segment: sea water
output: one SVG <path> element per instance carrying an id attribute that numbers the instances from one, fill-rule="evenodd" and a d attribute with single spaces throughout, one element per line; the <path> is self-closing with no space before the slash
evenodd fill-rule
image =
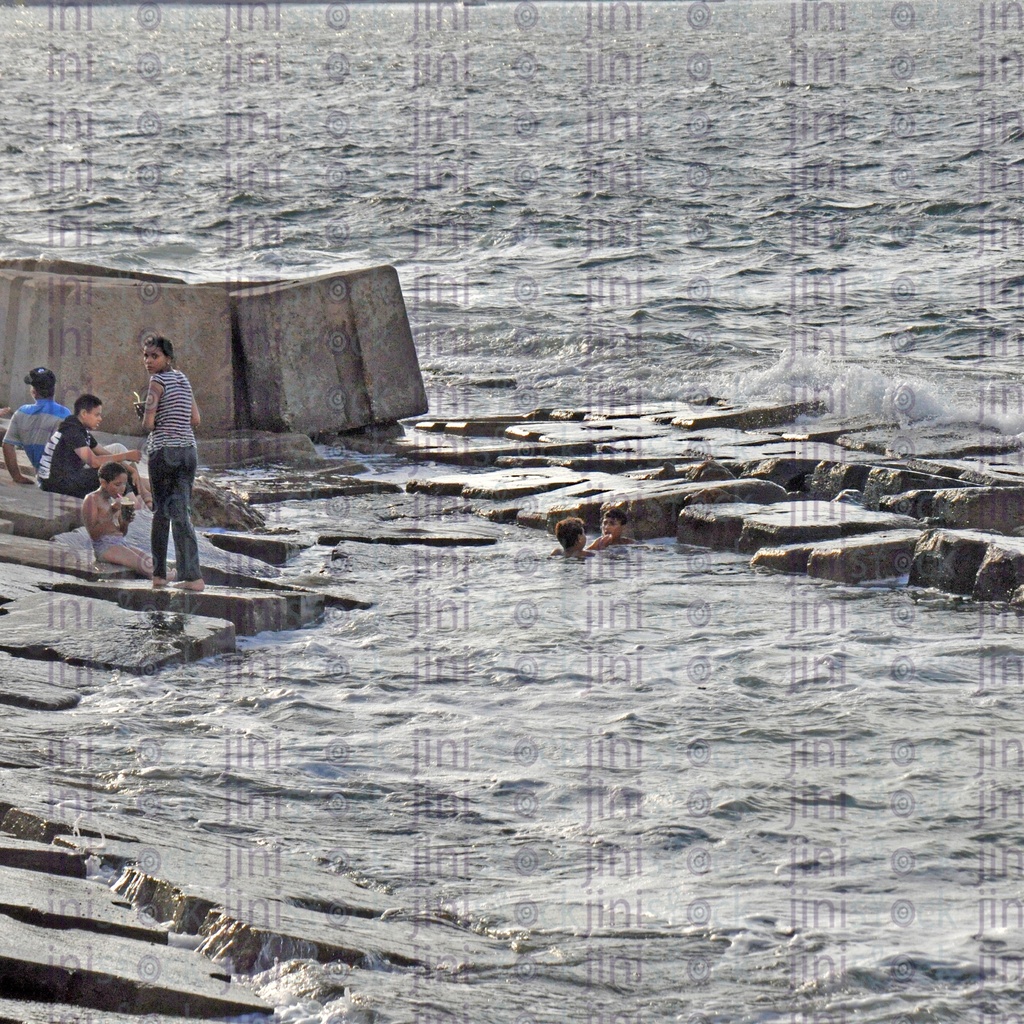
<path id="1" fill-rule="evenodd" d="M 913 454 L 943 425 L 955 437 L 1024 430 L 1021 384 L 1021 6 L 938 2 L 495 3 L 487 4 L 61 4 L 0 8 L 4 140 L 0 152 L 0 246 L 6 256 L 52 256 L 207 279 L 280 277 L 388 262 L 398 266 L 434 415 L 451 418 L 552 406 L 594 409 L 682 406 L 712 394 L 744 401 L 824 400 L 834 417 L 884 425 Z M 549 539 L 511 528 L 495 547 L 440 552 L 352 544 L 332 570 L 371 610 L 331 613 L 311 629 L 245 640 L 239 655 L 141 678 L 99 673 L 74 712 L 9 715 L 3 741 L 12 754 L 88 749 L 89 759 L 52 757 L 51 774 L 93 786 L 98 808 L 235 835 L 390 889 L 397 904 L 454 917 L 513 952 L 515 967 L 411 986 L 393 971 L 351 970 L 325 1000 L 307 999 L 299 966 L 268 962 L 255 983 L 287 1020 L 492 1021 L 1009 1021 L 1022 1011 L 1021 627 L 1016 614 L 893 584 L 851 587 L 752 572 L 746 558 L 657 542 L 573 564 L 548 562 Z M 290 502 L 273 511 L 274 525 L 326 532 L 357 512 L 349 501 Z M 371 471 L 404 480 L 414 471 L 378 456 Z M 320 570 L 327 548 L 300 554 L 295 571 Z"/>

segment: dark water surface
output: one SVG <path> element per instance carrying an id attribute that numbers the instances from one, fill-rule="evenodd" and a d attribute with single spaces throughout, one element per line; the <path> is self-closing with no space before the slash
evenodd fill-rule
<path id="1" fill-rule="evenodd" d="M 722 394 L 741 399 L 821 398 L 839 418 L 869 417 L 914 445 L 938 423 L 963 438 L 986 423 L 1024 431 L 1020 384 L 1022 26 L 1017 5 L 940 3 L 723 3 L 411 5 L 407 4 L 13 7 L 1 9 L 0 247 L 6 255 L 51 255 L 206 278 L 279 276 L 390 261 L 399 268 L 435 415 L 450 417 L 551 405 L 598 409 Z M 526 1021 L 1005 1021 L 1022 1012 L 1020 629 L 1017 616 L 894 586 L 852 588 L 753 573 L 744 558 L 658 545 L 554 567 L 541 537 L 511 528 L 498 546 L 452 555 L 358 545 L 333 570 L 375 608 L 332 616 L 311 629 L 247 641 L 240 656 L 145 678 L 103 677 L 75 712 L 6 717 L 3 745 L 38 753 L 71 734 L 89 745 L 89 765 L 55 764 L 54 773 L 94 784 L 97 806 L 258 841 L 300 864 L 323 862 L 390 886 L 397 903 L 454 915 L 514 953 L 515 968 L 469 973 L 460 985 L 369 969 L 346 975 L 349 998 L 302 1002 L 293 976 L 271 968 L 260 983 L 287 1020 Z M 359 512 L 346 502 L 294 502 L 275 513 L 275 524 L 325 531 Z M 327 549 L 310 549 L 295 568 L 318 571 Z M 403 478 L 411 472 L 382 457 L 373 468 Z"/>

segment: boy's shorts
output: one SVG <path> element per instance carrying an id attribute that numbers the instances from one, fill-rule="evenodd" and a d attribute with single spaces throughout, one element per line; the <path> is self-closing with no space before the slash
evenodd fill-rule
<path id="1" fill-rule="evenodd" d="M 102 558 L 103 554 L 111 548 L 123 546 L 128 546 L 125 537 L 119 534 L 108 534 L 92 542 L 96 559 Z"/>

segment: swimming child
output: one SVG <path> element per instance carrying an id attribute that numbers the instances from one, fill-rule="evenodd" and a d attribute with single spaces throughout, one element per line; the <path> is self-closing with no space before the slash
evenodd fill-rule
<path id="1" fill-rule="evenodd" d="M 585 528 L 582 519 L 574 516 L 560 521 L 555 525 L 555 535 L 559 542 L 560 546 L 552 551 L 550 555 L 577 558 L 592 557 L 592 553 L 585 550 L 586 539 Z"/>
<path id="2" fill-rule="evenodd" d="M 93 544 L 96 559 L 130 568 L 141 576 L 151 579 L 153 574 L 153 560 L 145 551 L 127 544 L 125 536 L 134 514 L 134 507 L 123 501 L 129 475 L 124 465 L 117 462 L 108 462 L 98 468 L 99 487 L 84 497 L 82 508 L 82 518 Z"/>
<path id="3" fill-rule="evenodd" d="M 587 547 L 586 551 L 593 551 L 602 550 L 610 546 L 634 544 L 635 540 L 621 535 L 628 521 L 627 513 L 622 508 L 609 508 L 602 517 L 602 534 Z"/>

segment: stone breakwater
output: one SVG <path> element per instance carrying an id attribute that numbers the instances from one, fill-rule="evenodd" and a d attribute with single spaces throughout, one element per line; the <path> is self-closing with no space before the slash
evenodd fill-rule
<path id="1" fill-rule="evenodd" d="M 422 421 L 394 438 L 352 435 L 351 448 L 390 456 L 391 479 L 371 475 L 357 460 L 323 460 L 297 445 L 298 464 L 250 478 L 209 479 L 199 489 L 209 520 L 230 522 L 235 530 L 208 534 L 201 560 L 210 587 L 201 594 L 153 590 L 118 571 L 105 572 L 61 536 L 77 523 L 77 504 L 11 484 L 0 485 L 0 703 L 23 714 L 60 715 L 82 700 L 87 669 L 152 675 L 171 665 L 234 651 L 236 636 L 315 624 L 326 607 L 367 608 L 368 602 L 346 592 L 329 570 L 351 544 L 485 547 L 519 532 L 546 554 L 553 522 L 579 515 L 593 532 L 610 506 L 626 509 L 635 539 L 749 553 L 751 569 L 807 574 L 826 586 L 881 581 L 1024 606 L 1024 477 L 1018 439 L 971 427 L 917 430 L 911 457 L 905 436 L 869 423 L 835 423 L 819 407 L 799 405 L 734 408 L 715 400 L 697 409 L 547 410 L 458 422 Z M 0 1020 L 33 1023 L 43 1020 L 173 1021 L 272 1012 L 244 978 L 276 964 L 306 963 L 304 989 L 326 1000 L 342 994 L 354 968 L 387 965 L 392 981 L 429 974 L 465 978 L 515 969 L 514 937 L 494 935 L 466 920 L 430 915 L 431 945 L 423 945 L 416 903 L 380 891 L 329 863 L 268 863 L 282 854 L 244 835 L 232 836 L 226 862 L 224 837 L 90 808 L 73 817 L 61 811 L 52 786 L 59 784 L 62 808 L 73 803 L 73 785 L 21 752 L 4 756 L 0 822 Z M 326 497 L 344 500 L 346 512 L 336 531 L 314 535 L 267 530 L 262 512 L 280 501 Z M 310 574 L 308 554 L 323 551 L 323 574 Z M 263 869 L 232 873 L 234 857 Z M 305 552 L 302 574 L 288 568 L 299 551 Z"/>
<path id="2" fill-rule="evenodd" d="M 267 282 L 237 281 L 191 284 L 173 277 L 121 271 L 63 261 L 0 259 L 0 386 L 14 406 L 25 393 L 24 376 L 33 367 L 45 365 L 57 373 L 57 399 L 70 408 L 77 394 L 93 392 L 104 400 L 104 428 L 117 434 L 138 432 L 131 393 L 144 390 L 147 379 L 138 356 L 141 339 L 150 333 L 164 334 L 174 342 L 179 365 L 190 376 L 203 417 L 202 434 L 213 437 L 239 428 L 316 436 L 393 421 L 425 412 L 427 403 L 397 271 L 389 265 L 304 279 Z"/>

